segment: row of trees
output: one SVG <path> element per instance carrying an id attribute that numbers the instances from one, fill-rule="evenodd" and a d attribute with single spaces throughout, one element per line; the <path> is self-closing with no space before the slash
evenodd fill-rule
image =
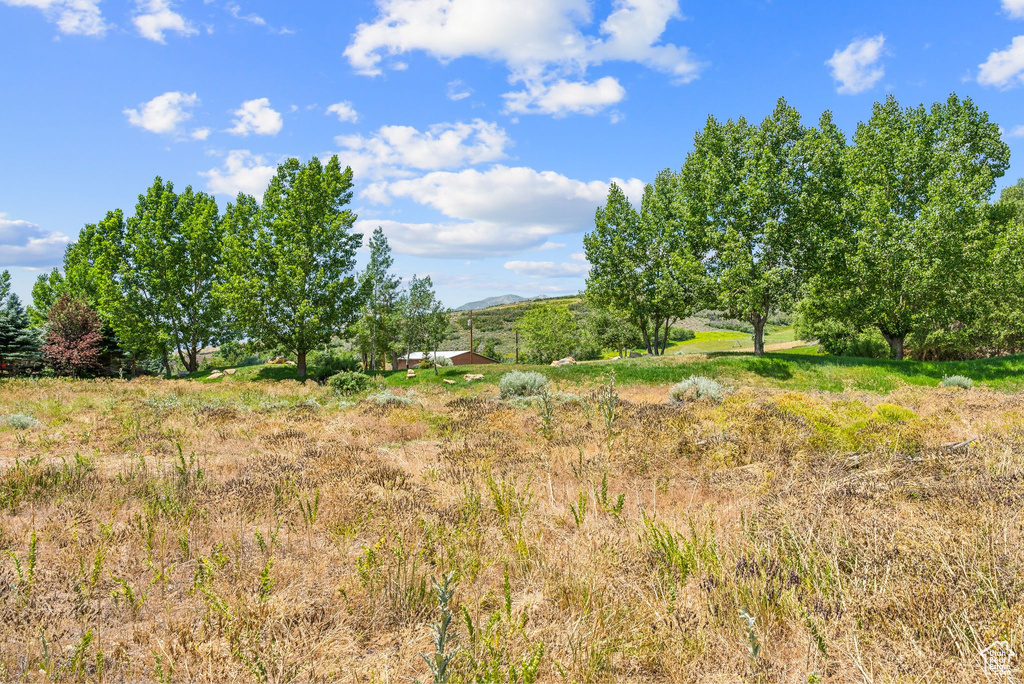
<path id="1" fill-rule="evenodd" d="M 641 331 L 648 353 L 664 352 L 669 322 L 703 308 L 717 308 L 753 325 L 755 354 L 764 353 L 764 326 L 773 312 L 799 310 L 802 330 L 837 347 L 871 330 L 885 338 L 892 358 L 903 359 L 908 343 L 917 357 L 941 358 L 1019 350 L 1024 344 L 1024 212 L 1024 185 L 1005 191 L 1000 202 L 989 203 L 996 183 L 1008 167 L 1010 153 L 997 125 L 969 99 L 952 96 L 929 107 L 901 107 L 893 96 L 876 105 L 849 141 L 827 111 L 813 128 L 804 125 L 798 112 L 783 99 L 759 125 L 740 119 L 721 122 L 710 116 L 679 172 L 663 171 L 646 188 L 638 211 L 618 186 L 612 185 L 606 205 L 597 211 L 594 230 L 584 238 L 592 269 L 586 285 L 588 298 L 627 317 Z"/>
<path id="2" fill-rule="evenodd" d="M 363 273 L 356 273 L 356 251 L 363 239 L 353 228 L 356 217 L 348 207 L 352 197 L 352 171 L 334 157 L 324 166 L 316 157 L 304 164 L 293 158 L 280 165 L 261 201 L 243 193 L 220 214 L 214 198 L 189 187 L 180 193 L 159 178 L 138 200 L 132 217 L 119 210 L 109 212 L 100 223 L 87 225 L 65 254 L 63 267 L 40 277 L 33 290 L 33 306 L 25 311 L 4 280 L 4 297 L 0 299 L 12 332 L 0 326 L 0 358 L 21 343 L 21 355 L 38 352 L 44 332 L 54 325 L 53 311 L 71 308 L 95 311 L 103 326 L 92 346 L 99 354 L 105 341 L 133 364 L 155 358 L 169 374 L 173 355 L 189 373 L 198 369 L 201 349 L 239 338 L 295 356 L 298 378 L 306 377 L 308 352 L 326 347 L 336 338 L 353 338 L 368 355 L 371 368 L 398 350 L 436 349 L 447 335 L 448 313 L 436 298 L 430 278 L 414 278 L 406 290 L 391 272 L 392 260 L 386 239 L 379 228 L 370 240 L 371 263 Z M 95 362 L 80 364 L 82 370 L 95 370 Z"/>

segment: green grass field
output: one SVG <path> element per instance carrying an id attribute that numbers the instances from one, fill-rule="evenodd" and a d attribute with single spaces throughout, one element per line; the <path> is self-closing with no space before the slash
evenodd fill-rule
<path id="1" fill-rule="evenodd" d="M 464 385 L 463 374 L 482 373 L 486 382 L 496 382 L 501 375 L 514 369 L 535 370 L 556 381 L 583 382 L 600 378 L 614 371 L 619 383 L 661 384 L 679 381 L 691 375 L 707 375 L 728 384 L 835 392 L 847 389 L 887 393 L 906 385 L 938 385 L 945 376 L 960 375 L 970 377 L 979 385 L 995 389 L 1016 391 L 1024 388 L 1024 355 L 958 362 L 940 362 L 894 361 L 820 355 L 815 348 L 800 348 L 768 353 L 759 358 L 747 353 L 716 352 L 703 357 L 672 356 L 590 362 L 561 367 L 498 364 L 441 368 L 436 374 L 431 370 L 421 370 L 412 378 L 407 378 L 404 371 L 376 373 L 387 386 L 412 387 L 423 384 L 442 384 L 443 379 L 456 380 L 457 386 Z M 295 378 L 294 367 L 263 365 L 240 368 L 234 376 L 213 380 L 206 379 L 214 369 L 205 369 L 192 377 L 207 382 L 225 382 L 252 380 L 283 380 Z"/>

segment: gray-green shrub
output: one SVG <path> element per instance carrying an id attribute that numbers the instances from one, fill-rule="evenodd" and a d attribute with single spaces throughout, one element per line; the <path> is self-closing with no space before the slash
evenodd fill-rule
<path id="1" fill-rule="evenodd" d="M 675 385 L 670 389 L 669 394 L 671 400 L 677 403 L 683 403 L 699 399 L 707 399 L 719 403 L 724 397 L 725 391 L 722 385 L 709 377 L 694 375 Z"/>
<path id="2" fill-rule="evenodd" d="M 539 395 L 548 383 L 547 378 L 542 374 L 532 371 L 512 371 L 503 375 L 499 381 L 500 398 L 527 397 Z"/>
<path id="3" fill-rule="evenodd" d="M 943 387 L 957 387 L 965 389 L 972 389 L 974 385 L 973 379 L 965 376 L 955 375 L 953 376 L 944 376 L 944 377 L 940 384 Z"/>
<path id="4" fill-rule="evenodd" d="M 4 421 L 8 427 L 20 430 L 27 429 L 37 426 L 40 422 L 33 417 L 25 414 L 17 413 L 5 416 Z"/>

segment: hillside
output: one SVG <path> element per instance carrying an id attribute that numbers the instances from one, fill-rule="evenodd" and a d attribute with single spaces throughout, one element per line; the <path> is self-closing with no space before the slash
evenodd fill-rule
<path id="1" fill-rule="evenodd" d="M 465 311 L 477 309 L 482 309 L 501 305 L 514 303 L 527 300 L 527 298 L 513 294 L 506 294 L 469 302 L 455 308 L 456 311 Z"/>

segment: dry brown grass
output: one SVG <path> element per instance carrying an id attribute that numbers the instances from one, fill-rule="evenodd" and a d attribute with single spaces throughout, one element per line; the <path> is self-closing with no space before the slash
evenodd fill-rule
<path id="1" fill-rule="evenodd" d="M 667 387 L 619 387 L 619 411 L 609 433 L 592 388 L 561 387 L 583 398 L 557 402 L 547 427 L 538 408 L 497 402 L 493 384 L 461 393 L 426 389 L 410 406 L 348 405 L 319 387 L 287 382 L 206 384 L 154 381 L 10 382 L 0 384 L 0 413 L 29 413 L 42 423 L 28 430 L 0 429 L 0 681 L 224 680 L 398 682 L 429 676 L 418 654 L 432 649 L 428 624 L 438 616 L 429 578 L 457 572 L 454 681 L 518 681 L 538 661 L 537 681 L 708 682 L 983 681 L 980 649 L 1004 637 L 1024 652 L 1024 548 L 1021 543 L 1024 490 L 1024 397 L 981 390 L 903 389 L 888 396 L 737 389 L 721 404 L 666 405 Z M 951 451 L 946 445 L 976 437 L 970 445 Z M 741 610 L 757 620 L 749 634 Z"/>

